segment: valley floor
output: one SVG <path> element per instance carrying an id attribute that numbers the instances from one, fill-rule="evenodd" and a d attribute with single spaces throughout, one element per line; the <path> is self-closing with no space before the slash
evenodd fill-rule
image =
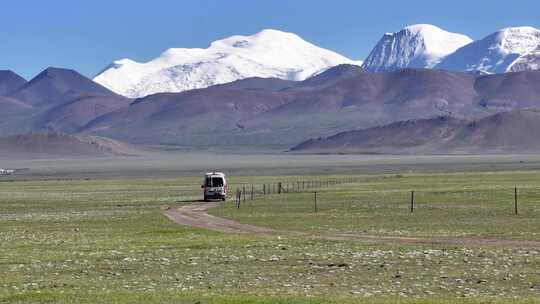
<path id="1" fill-rule="evenodd" d="M 33 161 L 18 164 L 33 168 L 26 176 L 1 177 L 0 185 L 0 302 L 13 303 L 41 302 L 118 303 L 396 303 L 537 303 L 540 296 L 540 253 L 536 242 L 540 242 L 540 172 L 536 158 L 509 157 L 505 159 L 460 159 L 452 161 L 408 158 L 409 163 L 387 157 L 384 164 L 373 164 L 359 158 L 343 158 L 339 164 L 321 156 L 298 158 L 296 162 L 269 162 L 286 156 L 247 156 L 232 163 L 229 173 L 231 190 L 248 185 L 314 179 L 332 179 L 355 175 L 357 182 L 319 189 L 318 212 L 313 212 L 312 192 L 268 195 L 245 203 L 238 210 L 232 200 L 209 210 L 210 214 L 246 225 L 300 233 L 227 233 L 177 224 L 164 216 L 165 212 L 190 205 L 200 199 L 201 176 L 193 174 L 197 165 L 185 158 L 181 164 L 170 160 L 118 161 L 115 166 L 107 166 L 107 160 L 74 165 L 68 161 Z M 380 241 L 383 237 L 419 238 L 484 239 L 516 242 L 502 245 Z M 408 213 L 409 190 L 418 190 L 416 211 Z M 513 215 L 513 188 L 520 189 L 520 214 Z M 349 234 L 358 238 L 332 240 L 306 236 Z M 250 158 L 263 161 L 268 170 L 252 165 Z M 361 239 L 362 236 L 378 236 L 377 240 Z M 219 155 L 214 162 L 223 160 Z"/>

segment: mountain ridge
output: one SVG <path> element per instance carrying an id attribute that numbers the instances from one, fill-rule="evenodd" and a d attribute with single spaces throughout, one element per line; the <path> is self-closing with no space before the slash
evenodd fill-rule
<path id="1" fill-rule="evenodd" d="M 442 60 L 435 68 L 455 71 L 476 72 L 492 74 L 498 73 L 513 72 L 534 69 L 527 66 L 524 62 L 512 69 L 512 65 L 522 56 L 532 55 L 536 56 L 535 50 L 540 50 L 540 30 L 532 27 L 527 26 L 525 27 L 510 27 L 499 30 L 479 40 L 473 42 L 457 50 Z"/>
<path id="2" fill-rule="evenodd" d="M 74 94 L 81 95 L 89 93 L 97 94 L 107 96 L 116 95 L 104 87 L 92 81 L 74 70 L 61 68 L 49 67 L 24 84 L 21 88 L 10 94 L 8 96 L 18 99 L 35 106 L 41 106 L 49 104 L 57 104 L 61 103 Z"/>
<path id="3" fill-rule="evenodd" d="M 25 79 L 11 70 L 0 70 L 0 96 L 8 95 L 19 89 L 27 83 L 26 79 Z"/>

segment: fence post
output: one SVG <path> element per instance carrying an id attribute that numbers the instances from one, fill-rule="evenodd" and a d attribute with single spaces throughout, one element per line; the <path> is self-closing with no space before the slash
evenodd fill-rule
<path id="1" fill-rule="evenodd" d="M 254 198 L 254 187 L 252 183 L 251 188 L 251 194 L 250 197 L 252 201 Z"/>
<path id="2" fill-rule="evenodd" d="M 411 191 L 411 195 L 410 208 L 410 213 L 413 213 L 414 211 L 414 191 Z"/>
<path id="3" fill-rule="evenodd" d="M 518 215 L 518 198 L 517 187 L 515 187 L 514 192 L 514 207 L 515 215 Z"/>
<path id="4" fill-rule="evenodd" d="M 246 192 L 245 187 L 244 185 L 242 189 L 243 199 L 244 204 L 246 200 Z"/>
<path id="5" fill-rule="evenodd" d="M 282 190 L 282 183 L 280 182 L 278 182 L 278 194 L 281 194 Z"/>
<path id="6" fill-rule="evenodd" d="M 240 191 L 237 187 L 236 196 L 236 206 L 238 210 L 240 207 Z"/>
<path id="7" fill-rule="evenodd" d="M 318 212 L 317 201 L 317 192 L 314 192 L 314 210 L 316 214 Z"/>

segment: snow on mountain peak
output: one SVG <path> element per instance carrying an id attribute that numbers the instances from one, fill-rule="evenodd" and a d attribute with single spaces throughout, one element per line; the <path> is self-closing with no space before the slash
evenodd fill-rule
<path id="1" fill-rule="evenodd" d="M 116 60 L 115 59 L 114 64 L 120 65 L 127 64 L 136 63 L 136 62 L 128 58 L 124 58 L 122 59 Z"/>
<path id="2" fill-rule="evenodd" d="M 436 31 L 441 32 L 441 31 L 445 32 L 442 29 L 434 25 L 428 24 L 413 24 L 415 25 L 410 25 L 403 28 L 402 30 L 413 32 L 415 33 L 427 31 Z"/>
<path id="3" fill-rule="evenodd" d="M 177 92 L 193 89 L 206 87 L 250 77 L 272 77 L 291 80 L 303 80 L 321 71 L 340 64 L 354 64 L 358 63 L 336 53 L 316 46 L 304 40 L 295 34 L 269 29 L 260 32 L 250 36 L 237 35 L 212 42 L 207 49 L 195 48 L 191 49 L 181 48 L 172 48 L 165 51 L 158 57 L 146 63 L 140 63 L 127 59 L 116 61 L 93 79 L 95 81 L 120 94 L 130 97 L 140 97 L 160 92 Z"/>
<path id="4" fill-rule="evenodd" d="M 382 71 L 391 71 L 407 67 L 430 68 L 436 65 L 443 58 L 461 47 L 470 43 L 473 40 L 464 35 L 448 32 L 436 26 L 428 24 L 416 24 L 404 28 L 398 32 L 385 34 L 378 43 L 364 62 L 363 68 L 369 71 L 379 72 Z"/>
<path id="5" fill-rule="evenodd" d="M 216 41 L 211 44 L 211 47 L 222 47 L 245 48 L 250 48 L 259 46 L 271 43 L 282 43 L 286 42 L 301 43 L 305 43 L 305 41 L 297 35 L 292 33 L 277 30 L 269 29 L 265 29 L 260 32 L 250 36 L 235 35 L 221 40 Z"/>
<path id="6" fill-rule="evenodd" d="M 527 27 L 512 27 L 503 29 L 498 32 L 499 39 L 498 43 L 500 44 L 501 51 L 506 52 L 510 54 L 514 53 L 519 54 L 527 53 L 536 48 L 540 45 L 540 30 L 535 28 L 526 26 Z"/>
<path id="7" fill-rule="evenodd" d="M 502 29 L 468 45 L 458 50 L 444 59 L 441 63 L 436 66 L 437 68 L 458 71 L 478 72 L 487 74 L 534 69 L 533 65 L 528 67 L 527 62 L 531 62 L 537 66 L 539 60 L 537 56 L 540 45 L 540 30 L 527 26 L 522 27 L 511 27 Z"/>

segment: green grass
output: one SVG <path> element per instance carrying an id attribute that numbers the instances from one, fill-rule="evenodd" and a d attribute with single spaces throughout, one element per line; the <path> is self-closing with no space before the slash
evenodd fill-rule
<path id="1" fill-rule="evenodd" d="M 358 183 L 337 185 L 333 187 L 307 190 L 303 193 L 293 193 L 261 197 L 253 201 L 248 200 L 238 211 L 232 203 L 210 211 L 216 215 L 227 217 L 243 222 L 283 230 L 303 231 L 315 233 L 342 233 L 382 235 L 455 237 L 540 240 L 540 173 L 536 171 L 521 172 L 473 173 L 416 174 L 376 176 L 364 176 Z M 518 216 L 514 215 L 514 189 L 518 186 Z M 410 213 L 411 190 L 414 190 L 414 213 Z M 313 191 L 317 191 L 317 214 L 315 208 Z"/>
<path id="2" fill-rule="evenodd" d="M 163 206 L 180 206 L 194 199 L 200 199 L 199 177 L 172 178 L 155 177 L 151 178 L 103 178 L 87 180 L 14 181 L 0 183 L 0 302 L 103 303 L 165 303 L 396 303 L 399 296 L 402 303 L 501 303 L 517 297 L 520 303 L 534 303 L 540 292 L 540 252 L 536 249 L 504 248 L 465 248 L 449 246 L 382 244 L 342 241 L 316 241 L 288 236 L 268 236 L 230 235 L 176 225 L 161 215 Z M 428 217 L 440 212 L 461 212 L 446 208 L 429 210 L 420 193 L 418 211 L 412 216 L 406 212 L 407 190 L 428 184 L 435 190 L 454 191 L 470 183 L 475 190 L 491 185 L 502 192 L 516 183 L 533 191 L 535 182 L 540 180 L 540 172 L 510 172 L 494 174 L 450 175 L 437 174 L 394 176 L 366 176 L 352 189 L 347 185 L 322 190 L 319 214 L 313 215 L 306 196 L 295 194 L 248 203 L 239 210 L 234 210 L 231 201 L 213 212 L 249 223 L 309 231 L 358 231 L 358 220 L 381 226 L 382 234 L 393 234 L 399 229 L 414 234 L 443 233 Z M 503 234 L 495 236 L 534 239 L 540 230 L 535 222 L 523 224 L 531 215 L 516 217 L 506 216 L 506 198 L 484 189 L 495 201 L 479 199 L 478 204 L 495 204 L 499 207 L 493 216 L 505 219 L 506 229 L 525 234 L 520 236 Z M 301 176 L 232 177 L 233 188 L 244 183 L 264 183 L 307 178 Z M 472 216 L 482 228 L 470 228 L 460 223 L 455 230 L 477 234 L 493 224 L 481 224 L 487 218 L 480 212 Z M 443 191 L 437 204 L 449 204 L 468 195 L 447 194 Z M 363 198 L 371 197 L 376 193 L 387 200 L 372 200 L 370 208 L 361 204 Z M 349 207 L 335 202 L 357 200 L 359 204 Z M 405 206 L 388 207 L 391 202 Z M 374 228 L 360 228 L 372 233 Z M 395 223 L 383 223 L 385 218 Z"/>

